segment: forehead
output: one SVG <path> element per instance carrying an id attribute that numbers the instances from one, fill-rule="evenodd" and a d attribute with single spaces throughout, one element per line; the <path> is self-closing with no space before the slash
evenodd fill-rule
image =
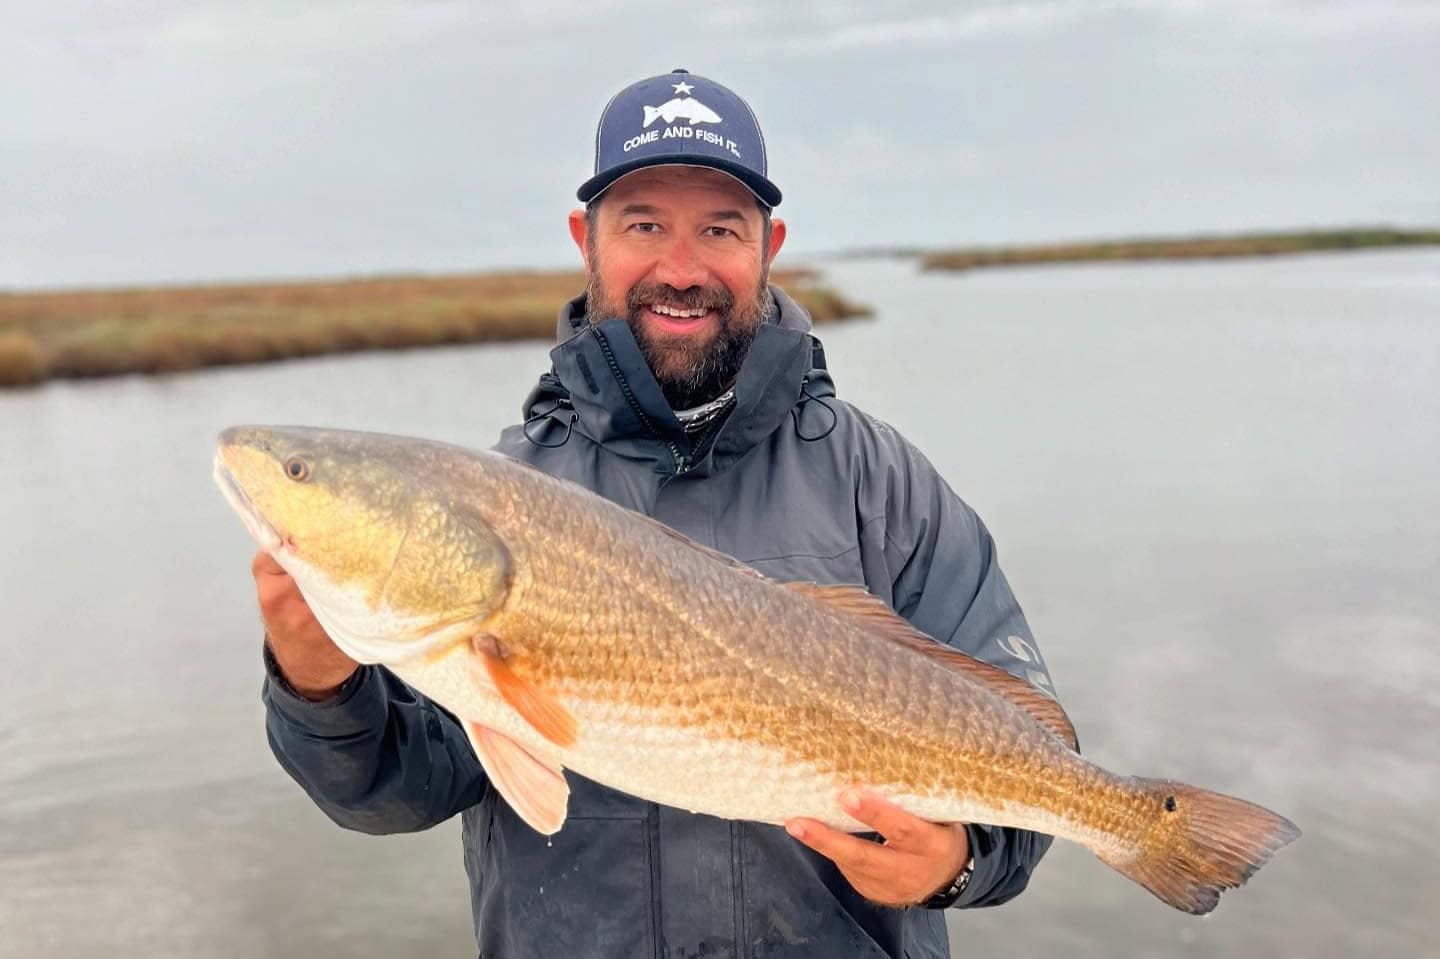
<path id="1" fill-rule="evenodd" d="M 602 209 L 620 210 L 624 205 L 643 204 L 663 209 L 693 207 L 707 209 L 732 208 L 759 216 L 757 204 L 750 190 L 734 178 L 722 172 L 701 167 L 681 166 L 659 166 L 637 170 L 617 180 L 606 192 L 606 201 Z"/>

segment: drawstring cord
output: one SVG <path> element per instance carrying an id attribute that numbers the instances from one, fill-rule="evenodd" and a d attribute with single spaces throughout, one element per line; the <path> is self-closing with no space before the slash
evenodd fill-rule
<path id="1" fill-rule="evenodd" d="M 838 416 L 833 407 L 822 398 L 809 392 L 808 385 L 811 379 L 807 376 L 802 379 L 801 390 L 802 398 L 791 411 L 795 429 L 797 434 L 803 441 L 814 442 L 825 439 L 835 430 L 838 424 Z M 806 435 L 801 428 L 801 419 L 802 411 L 809 402 L 816 402 L 830 414 L 830 422 L 828 428 L 817 435 Z"/>
<path id="2" fill-rule="evenodd" d="M 578 419 L 578 414 L 572 408 L 567 422 L 564 436 L 556 443 L 545 443 L 532 436 L 530 431 L 532 424 L 545 421 L 555 412 L 563 406 L 569 406 L 568 400 L 556 399 L 550 408 L 537 412 L 525 420 L 522 429 L 522 433 L 529 442 L 538 447 L 548 449 L 554 449 L 565 445 L 570 438 L 575 424 Z"/>

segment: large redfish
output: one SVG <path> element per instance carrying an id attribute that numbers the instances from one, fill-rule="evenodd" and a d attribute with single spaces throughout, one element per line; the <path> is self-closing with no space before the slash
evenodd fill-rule
<path id="1" fill-rule="evenodd" d="M 337 644 L 357 661 L 380 664 L 458 716 L 495 787 L 525 821 L 546 835 L 562 828 L 568 801 L 565 768 L 635 796 L 710 815 L 774 823 L 807 816 L 843 829 L 863 830 L 837 803 L 843 788 L 865 784 L 917 816 L 939 822 L 973 822 L 1037 830 L 1077 842 L 1175 908 L 1202 915 L 1300 833 L 1291 822 L 1261 807 L 1181 783 L 1112 774 L 1077 755 L 1073 727 L 1056 701 L 1022 681 L 925 637 L 860 587 L 776 582 L 639 514 L 501 455 L 408 438 L 318 429 L 241 427 L 219 436 L 215 480 L 256 540 L 292 575 L 317 618 Z"/>

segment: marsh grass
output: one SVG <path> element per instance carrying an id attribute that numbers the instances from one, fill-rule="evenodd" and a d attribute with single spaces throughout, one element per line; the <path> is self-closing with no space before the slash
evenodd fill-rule
<path id="1" fill-rule="evenodd" d="M 978 248 L 933 252 L 921 256 L 922 269 L 956 271 L 992 267 L 1078 262 L 1245 257 L 1412 246 L 1440 245 L 1440 230 L 1405 230 L 1378 227 L 1350 229 L 1144 239 L 999 248 Z"/>
<path id="2" fill-rule="evenodd" d="M 0 294 L 0 386 L 30 385 L 51 378 L 166 373 L 212 366 L 267 362 L 332 353 L 494 341 L 553 338 L 559 306 L 584 288 L 583 274 L 569 271 L 537 271 L 436 277 L 397 277 L 330 282 L 284 283 L 12 294 Z M 817 323 L 865 315 L 870 311 L 819 285 L 809 270 L 788 270 L 773 275 L 810 312 Z"/>

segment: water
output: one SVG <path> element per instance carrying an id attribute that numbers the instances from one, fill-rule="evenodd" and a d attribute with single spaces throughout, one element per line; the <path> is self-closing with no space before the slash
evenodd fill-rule
<path id="1" fill-rule="evenodd" d="M 986 519 L 1089 755 L 1119 770 L 1176 776 L 1262 802 L 1296 819 L 1306 835 L 1203 923 L 1173 912 L 1068 843 L 1055 847 L 1023 897 L 1006 907 L 951 916 L 956 955 L 1417 955 L 1437 940 L 1440 698 L 1440 258 L 1429 251 L 1206 264 L 1078 267 L 922 276 L 900 261 L 834 263 L 832 280 L 882 311 L 876 321 L 822 330 L 840 392 L 903 429 Z M 541 344 L 354 356 L 162 378 L 61 384 L 0 397 L 0 588 L 6 620 L 0 698 L 0 955 L 179 957 L 473 955 L 467 894 L 454 822 L 417 836 L 372 838 L 336 829 L 277 768 L 263 740 L 258 625 L 248 571 L 250 542 L 208 479 L 213 434 L 237 422 L 293 422 L 406 432 L 480 447 L 511 421 L 547 354 Z"/>

